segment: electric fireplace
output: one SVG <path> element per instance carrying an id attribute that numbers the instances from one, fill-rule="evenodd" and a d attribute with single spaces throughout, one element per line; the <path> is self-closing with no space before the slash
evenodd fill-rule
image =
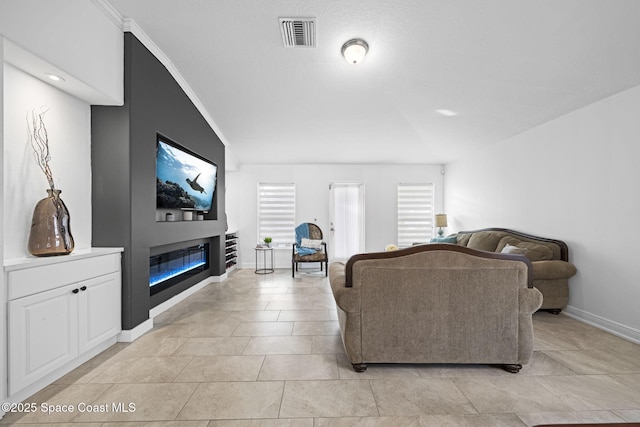
<path id="1" fill-rule="evenodd" d="M 156 255 L 150 257 L 150 294 L 153 295 L 178 283 L 184 280 L 188 277 L 204 271 L 209 268 L 209 243 L 204 243 L 186 247 Z"/>

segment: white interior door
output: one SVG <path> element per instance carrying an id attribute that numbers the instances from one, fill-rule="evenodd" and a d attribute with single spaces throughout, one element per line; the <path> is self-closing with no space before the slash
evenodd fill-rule
<path id="1" fill-rule="evenodd" d="M 364 252 L 365 245 L 364 208 L 364 187 L 363 183 L 332 183 L 330 186 L 330 248 L 329 255 L 332 260 L 341 261 L 345 261 L 353 255 L 359 253 Z"/>

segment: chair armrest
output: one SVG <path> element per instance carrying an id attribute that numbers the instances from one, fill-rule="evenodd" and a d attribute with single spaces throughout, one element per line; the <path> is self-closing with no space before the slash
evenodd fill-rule
<path id="1" fill-rule="evenodd" d="M 330 285 L 332 290 L 335 301 L 339 308 L 346 312 L 360 312 L 360 289 L 358 288 L 346 287 L 345 264 L 341 262 L 332 262 L 329 268 Z"/>
<path id="2" fill-rule="evenodd" d="M 576 267 L 572 264 L 570 262 L 558 260 L 546 260 L 544 261 L 538 261 L 532 262 L 534 280 L 555 279 L 560 279 L 569 278 L 575 275 L 577 271 Z"/>

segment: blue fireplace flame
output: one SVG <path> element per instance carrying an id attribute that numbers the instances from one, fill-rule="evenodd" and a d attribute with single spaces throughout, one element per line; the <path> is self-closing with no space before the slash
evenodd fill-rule
<path id="1" fill-rule="evenodd" d="M 168 267 L 162 271 L 156 271 L 158 272 L 151 271 L 150 282 L 150 286 L 153 286 L 157 284 L 172 278 L 180 275 L 189 271 L 205 265 L 205 261 L 201 261 L 178 266 L 172 268 Z"/>
<path id="2" fill-rule="evenodd" d="M 206 256 L 206 250 L 204 245 L 199 245 L 155 256 L 150 258 L 150 287 L 157 285 L 175 277 L 191 272 L 197 269 L 201 271 L 207 268 Z"/>

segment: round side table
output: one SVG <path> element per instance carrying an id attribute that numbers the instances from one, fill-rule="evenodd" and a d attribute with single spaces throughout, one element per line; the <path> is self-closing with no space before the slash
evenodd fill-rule
<path id="1" fill-rule="evenodd" d="M 255 254 L 256 263 L 255 274 L 268 274 L 274 272 L 274 249 L 270 247 L 255 247 Z M 259 264 L 260 254 L 262 258 L 262 264 Z"/>

